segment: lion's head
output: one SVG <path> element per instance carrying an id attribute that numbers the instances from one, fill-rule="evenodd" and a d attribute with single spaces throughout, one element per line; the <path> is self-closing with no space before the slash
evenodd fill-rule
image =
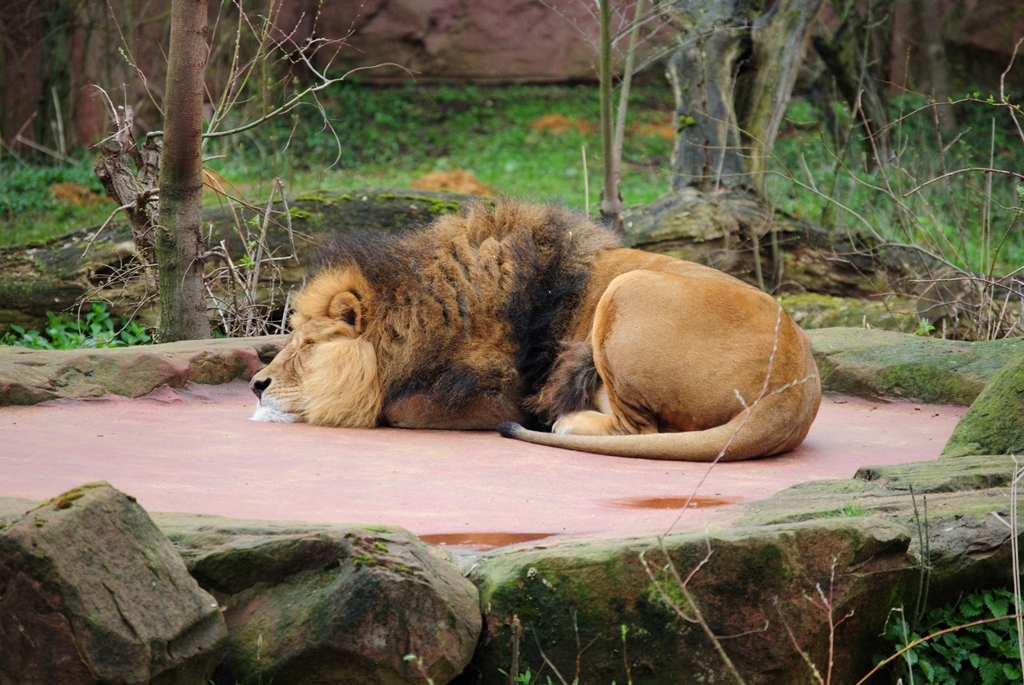
<path id="1" fill-rule="evenodd" d="M 291 316 L 292 333 L 281 351 L 270 364 L 251 379 L 250 387 L 259 399 L 253 421 L 304 422 L 322 425 L 350 427 L 372 427 L 378 423 L 382 395 L 374 346 L 363 336 L 371 311 L 372 292 L 356 266 L 327 269 L 315 277 L 295 300 L 295 313 Z"/>

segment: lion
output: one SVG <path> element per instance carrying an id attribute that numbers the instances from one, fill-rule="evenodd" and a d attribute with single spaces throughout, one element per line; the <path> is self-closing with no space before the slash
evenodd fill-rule
<path id="1" fill-rule="evenodd" d="M 819 407 L 821 389 L 809 339 L 771 296 L 721 271 L 664 255 L 623 248 L 616 234 L 566 209 L 502 199 L 493 206 L 477 202 L 461 214 L 444 215 L 421 231 L 399 236 L 341 236 L 327 249 L 317 272 L 294 300 L 293 331 L 279 355 L 249 383 L 259 402 L 253 419 L 349 427 L 387 426 L 424 429 L 497 430 L 504 436 L 535 443 L 608 455 L 684 461 L 740 460 L 783 453 L 802 443 Z"/>

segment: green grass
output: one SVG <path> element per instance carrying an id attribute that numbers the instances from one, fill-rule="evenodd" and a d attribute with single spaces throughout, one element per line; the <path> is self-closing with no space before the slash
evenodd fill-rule
<path id="1" fill-rule="evenodd" d="M 35 166 L 20 162 L 6 155 L 0 163 L 0 248 L 42 241 L 83 227 L 102 223 L 115 207 L 112 201 L 106 200 L 90 207 L 57 200 L 50 189 L 56 184 L 74 183 L 97 193 L 102 193 L 102 188 L 91 167 L 91 161 L 85 161 L 79 166 Z"/>
<path id="2" fill-rule="evenodd" d="M 960 267 L 978 271 L 988 270 L 982 253 L 981 228 L 984 207 L 988 204 L 984 173 L 963 174 L 932 185 L 903 199 L 907 210 L 901 212 L 884 188 L 901 197 L 920 183 L 961 167 L 988 167 L 992 145 L 992 120 L 995 124 L 993 167 L 1019 173 L 1017 161 L 1024 152 L 1024 146 L 1005 110 L 977 100 L 956 105 L 960 138 L 942 141 L 949 148 L 942 154 L 930 110 L 902 117 L 925 104 L 921 98 L 909 97 L 891 103 L 890 120 L 900 123 L 893 128 L 893 142 L 900 155 L 882 170 L 866 171 L 856 129 L 848 151 L 840 160 L 821 123 L 823 115 L 807 101 L 792 101 L 774 151 L 775 163 L 768 181 L 769 197 L 780 209 L 835 230 L 875 231 L 885 239 L 926 246 Z M 996 273 L 1008 273 L 1024 262 L 1024 232 L 1017 216 L 1022 196 L 1021 183 L 1009 176 L 993 176 L 991 210 L 992 248 L 1009 228 L 1007 239 L 996 261 Z"/>
<path id="3" fill-rule="evenodd" d="M 584 176 L 580 146 L 587 148 L 591 213 L 597 213 L 602 177 L 596 85 L 535 85 L 419 85 L 373 86 L 345 82 L 323 93 L 322 104 L 337 138 L 325 127 L 319 110 L 308 105 L 259 129 L 227 139 L 207 141 L 207 167 L 223 175 L 237 195 L 253 199 L 267 196 L 272 178 L 280 175 L 292 195 L 378 186 L 402 187 L 431 170 L 468 170 L 499 194 L 584 208 Z M 995 167 L 1011 170 L 1024 149 L 1006 113 L 980 101 L 957 105 L 962 136 L 942 155 L 928 111 L 906 118 L 892 131 L 900 157 L 883 170 L 866 171 L 856 129 L 849 149 L 838 157 L 820 122 L 824 117 L 810 104 L 798 99 L 791 103 L 775 149 L 775 163 L 768 184 L 769 200 L 783 210 L 835 230 L 874 231 L 884 238 L 927 245 L 959 266 L 984 271 L 980 234 L 986 200 L 984 175 L 966 174 L 908 197 L 901 212 L 882 189 L 888 185 L 898 195 L 945 171 L 964 166 L 988 166 L 991 119 L 996 119 Z M 51 198 L 49 186 L 69 180 L 99 190 L 88 163 L 79 168 L 24 168 L 7 156 L 0 164 L 0 217 L 7 217 L 0 232 L 0 246 L 42 240 L 74 228 L 101 223 L 114 206 L 109 202 L 90 208 L 66 206 Z M 672 142 L 631 131 L 626 137 L 622 189 L 626 204 L 646 204 L 668 190 Z M 628 124 L 656 124 L 673 108 L 668 85 L 646 84 L 633 88 Z M 1003 175 L 993 178 L 992 210 L 993 246 L 1011 223 L 1020 200 L 1017 181 Z M 999 254 L 996 271 L 1006 273 L 1024 262 L 1024 232 L 1018 222 Z M 590 124 L 591 131 L 570 130 L 559 134 L 532 129 L 531 122 L 553 113 Z M 893 102 L 890 114 L 893 120 L 923 104 L 922 99 Z"/>
<path id="4" fill-rule="evenodd" d="M 259 142 L 239 136 L 209 149 L 207 155 L 226 155 L 209 165 L 234 184 L 265 190 L 274 174 L 283 177 L 292 193 L 376 186 L 402 186 L 430 171 L 456 169 L 468 170 L 499 194 L 507 194 L 539 201 L 554 201 L 582 210 L 585 199 L 581 146 L 586 145 L 592 213 L 597 211 L 602 176 L 597 89 L 593 86 L 417 86 L 369 87 L 346 83 L 329 91 L 322 101 L 342 146 L 324 129 L 319 113 L 312 107 L 303 108 L 296 116 L 283 118 L 259 134 Z M 667 190 L 672 143 L 656 136 L 628 133 L 625 144 L 622 192 L 627 204 L 646 203 Z M 671 91 L 665 86 L 640 86 L 633 91 L 628 122 L 653 123 L 671 109 Z M 593 132 L 571 130 L 559 134 L 531 129 L 530 123 L 547 114 L 559 114 L 591 124 Z"/>

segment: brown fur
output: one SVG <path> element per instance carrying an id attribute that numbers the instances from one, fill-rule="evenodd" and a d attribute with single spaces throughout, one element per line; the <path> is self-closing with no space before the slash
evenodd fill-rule
<path id="1" fill-rule="evenodd" d="M 464 215 L 444 215 L 424 231 L 389 242 L 346 238 L 332 248 L 322 269 L 296 299 L 292 323 L 296 337 L 315 321 L 332 320 L 329 334 L 367 341 L 374 351 L 380 411 L 376 421 L 399 426 L 481 428 L 492 429 L 503 420 L 527 420 L 523 399 L 539 391 L 559 350 L 559 341 L 568 337 L 598 252 L 616 245 L 616 237 L 581 216 L 555 208 L 500 201 L 493 209 L 476 204 Z M 273 379 L 266 397 L 277 397 L 279 388 L 305 385 L 304 396 L 326 394 L 284 363 L 290 356 L 309 354 L 292 340 L 259 379 Z M 311 422 L 305 403 L 294 402 L 281 409 Z M 367 425 L 370 418 L 361 416 L 358 425 Z"/>
<path id="2" fill-rule="evenodd" d="M 808 339 L 769 296 L 718 271 L 665 256 L 617 248 L 611 234 L 581 217 L 556 209 L 502 201 L 493 209 L 477 204 L 464 215 L 443 216 L 424 231 L 391 241 L 342 239 L 325 260 L 325 266 L 296 299 L 292 336 L 281 354 L 251 381 L 263 404 L 291 420 L 342 426 L 388 425 L 425 428 L 492 429 L 500 423 L 556 418 L 554 436 L 503 423 L 502 434 L 535 442 L 610 454 L 668 459 L 711 460 L 728 444 L 727 460 L 784 452 L 802 442 L 818 407 L 820 389 Z M 745 410 L 735 393 L 755 407 Z"/>

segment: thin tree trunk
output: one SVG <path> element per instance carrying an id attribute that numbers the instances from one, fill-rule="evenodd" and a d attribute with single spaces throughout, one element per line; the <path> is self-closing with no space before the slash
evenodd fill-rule
<path id="1" fill-rule="evenodd" d="M 160 173 L 159 209 L 160 223 L 157 229 L 157 253 L 160 295 L 160 319 L 157 338 L 162 342 L 210 337 L 203 277 L 203 258 L 205 248 L 201 233 L 202 213 L 202 164 L 201 153 L 204 79 L 207 56 L 207 0 L 172 0 L 171 30 L 164 107 L 164 145 Z"/>
<path id="2" fill-rule="evenodd" d="M 746 171 L 760 193 L 764 194 L 766 174 L 773 147 L 803 59 L 813 23 L 822 5 L 822 0 L 777 0 L 770 10 L 755 20 L 752 31 L 753 55 L 753 69 L 747 72 L 750 76 L 749 82 L 741 82 L 737 97 L 737 116 L 742 128 L 742 139 L 747 157 Z"/>
<path id="3" fill-rule="evenodd" d="M 939 127 L 943 134 L 948 137 L 956 136 L 957 126 L 949 100 L 950 94 L 947 62 L 941 34 L 941 23 L 938 0 L 916 0 L 915 5 L 919 20 L 922 54 L 926 66 L 925 71 L 929 80 L 931 93 L 935 101 L 935 109 Z"/>
<path id="4" fill-rule="evenodd" d="M 640 27 L 643 15 L 644 0 L 636 0 L 621 84 L 619 102 L 615 120 L 615 127 L 611 150 L 613 189 L 614 203 L 609 206 L 606 218 L 612 218 L 616 229 L 623 233 L 624 225 L 622 217 L 623 201 L 620 186 L 626 117 Z"/>
<path id="5" fill-rule="evenodd" d="M 610 17 L 610 0 L 599 0 L 600 42 L 599 84 L 600 94 L 600 118 L 604 179 L 601 195 L 600 210 L 602 217 L 618 220 L 621 214 L 621 202 L 618 189 L 618 176 L 613 149 L 612 91 Z"/>

